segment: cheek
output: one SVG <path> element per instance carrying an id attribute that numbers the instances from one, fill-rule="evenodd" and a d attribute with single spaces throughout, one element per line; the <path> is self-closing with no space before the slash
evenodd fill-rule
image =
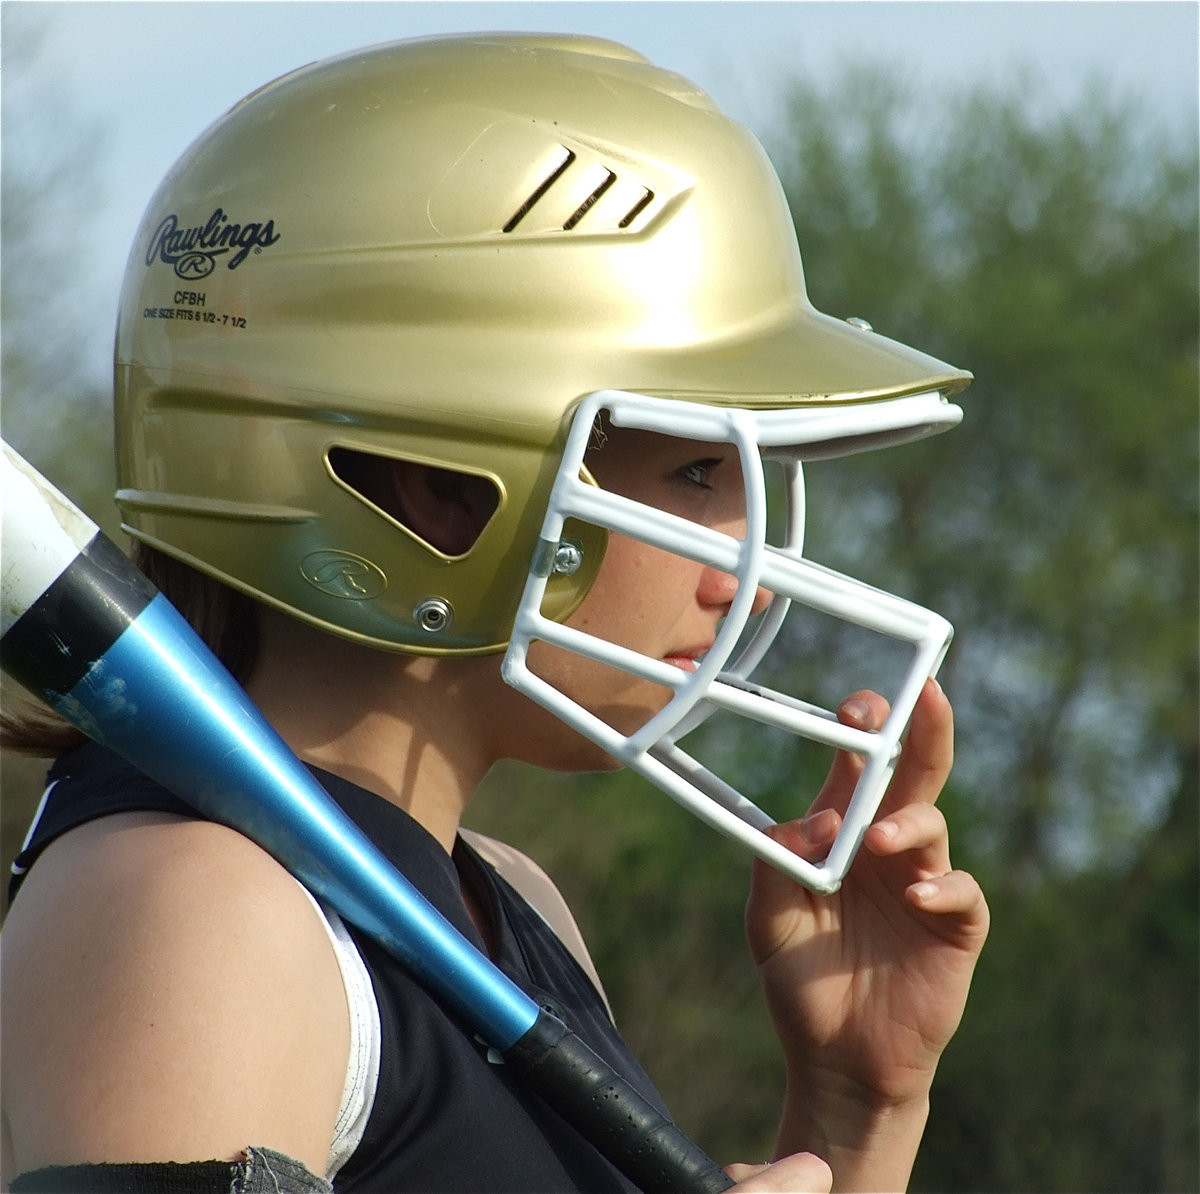
<path id="1" fill-rule="evenodd" d="M 604 562 L 594 583 L 578 609 L 567 619 L 567 625 L 608 641 L 646 651 L 657 657 L 666 647 L 678 644 L 657 640 L 673 638 L 671 632 L 682 609 L 696 589 L 697 566 L 669 552 L 614 534 L 610 539 Z"/>
<path id="2" fill-rule="evenodd" d="M 613 535 L 599 575 L 578 609 L 567 620 L 567 626 L 592 636 L 658 658 L 671 646 L 676 646 L 677 602 L 669 598 L 672 574 L 667 566 L 678 558 L 641 543 Z M 622 670 L 542 642 L 531 643 L 527 661 L 531 670 L 567 696 L 626 733 L 631 733 L 670 698 L 670 690 L 632 676 Z"/>

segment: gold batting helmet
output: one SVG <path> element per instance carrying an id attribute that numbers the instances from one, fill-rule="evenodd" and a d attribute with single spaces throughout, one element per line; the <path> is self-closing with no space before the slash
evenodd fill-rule
<path id="1" fill-rule="evenodd" d="M 776 175 L 758 142 L 691 83 L 613 42 L 570 36 L 473 35 L 391 43 L 306 66 L 254 92 L 199 136 L 157 189 L 136 236 L 123 288 L 116 351 L 119 504 L 128 533 L 261 600 L 329 630 L 381 648 L 420 652 L 490 653 L 508 642 L 573 412 L 585 396 L 605 389 L 754 410 L 875 404 L 926 391 L 954 394 L 970 374 L 813 309 L 806 296 L 794 229 Z M 400 459 L 477 479 L 491 514 L 474 543 L 441 548 L 400 519 L 360 478 L 362 461 Z M 561 621 L 584 596 L 602 557 L 606 530 L 579 525 L 572 567 L 551 571 L 542 608 Z M 905 439 L 937 428 L 923 426 L 892 434 Z"/>

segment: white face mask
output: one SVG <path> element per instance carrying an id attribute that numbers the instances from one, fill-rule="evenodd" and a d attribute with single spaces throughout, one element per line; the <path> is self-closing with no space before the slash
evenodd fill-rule
<path id="1" fill-rule="evenodd" d="M 504 679 L 715 828 L 813 890 L 828 893 L 839 888 L 885 793 L 914 707 L 927 679 L 937 672 L 953 634 L 950 624 L 937 614 L 803 559 L 804 493 L 801 463 L 913 440 L 958 424 L 963 413 L 938 391 L 881 400 L 762 410 L 715 406 L 613 391 L 590 394 L 576 412 L 541 533 L 542 547 L 528 577 L 503 666 Z M 549 573 L 573 568 L 572 547 L 563 534 L 567 518 L 593 524 L 734 575 L 739 586 L 711 648 L 692 673 L 547 618 L 540 611 Z M 858 754 L 866 761 L 838 834 L 826 858 L 818 864 L 799 858 L 761 832 L 775 821 L 746 795 L 695 760 L 677 743 L 716 710 L 723 710 L 787 733 Z M 742 540 L 588 484 L 580 476 L 595 421 L 601 411 L 614 427 L 638 428 L 682 439 L 731 443 L 738 452 L 745 489 L 746 533 Z M 910 646 L 912 657 L 890 700 L 891 712 L 879 730 L 865 731 L 842 725 L 831 710 L 753 681 L 793 602 Z M 528 647 L 540 640 L 674 691 L 666 705 L 631 734 L 618 730 L 533 673 L 527 665 Z M 788 501 L 786 528 L 778 544 L 768 543 L 766 460 L 782 464 Z M 759 586 L 774 594 L 757 627 L 747 632 Z"/>

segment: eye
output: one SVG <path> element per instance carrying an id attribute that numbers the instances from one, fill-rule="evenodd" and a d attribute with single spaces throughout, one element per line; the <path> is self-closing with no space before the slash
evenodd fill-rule
<path id="1" fill-rule="evenodd" d="M 722 462 L 720 458 L 710 458 L 692 461 L 679 470 L 679 476 L 690 484 L 705 489 L 712 489 L 712 473 Z"/>

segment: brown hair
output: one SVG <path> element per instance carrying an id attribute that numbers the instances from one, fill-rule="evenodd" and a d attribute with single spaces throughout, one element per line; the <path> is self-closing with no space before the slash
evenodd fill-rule
<path id="1" fill-rule="evenodd" d="M 134 542 L 130 555 L 149 580 L 170 600 L 240 683 L 248 681 L 257 657 L 259 637 L 255 602 L 246 596 L 151 547 Z M 54 757 L 86 741 L 83 734 L 50 710 L 35 704 L 22 693 L 17 709 L 9 711 L 10 696 L 6 693 L 5 708 L 0 714 L 0 748 L 40 757 Z"/>

